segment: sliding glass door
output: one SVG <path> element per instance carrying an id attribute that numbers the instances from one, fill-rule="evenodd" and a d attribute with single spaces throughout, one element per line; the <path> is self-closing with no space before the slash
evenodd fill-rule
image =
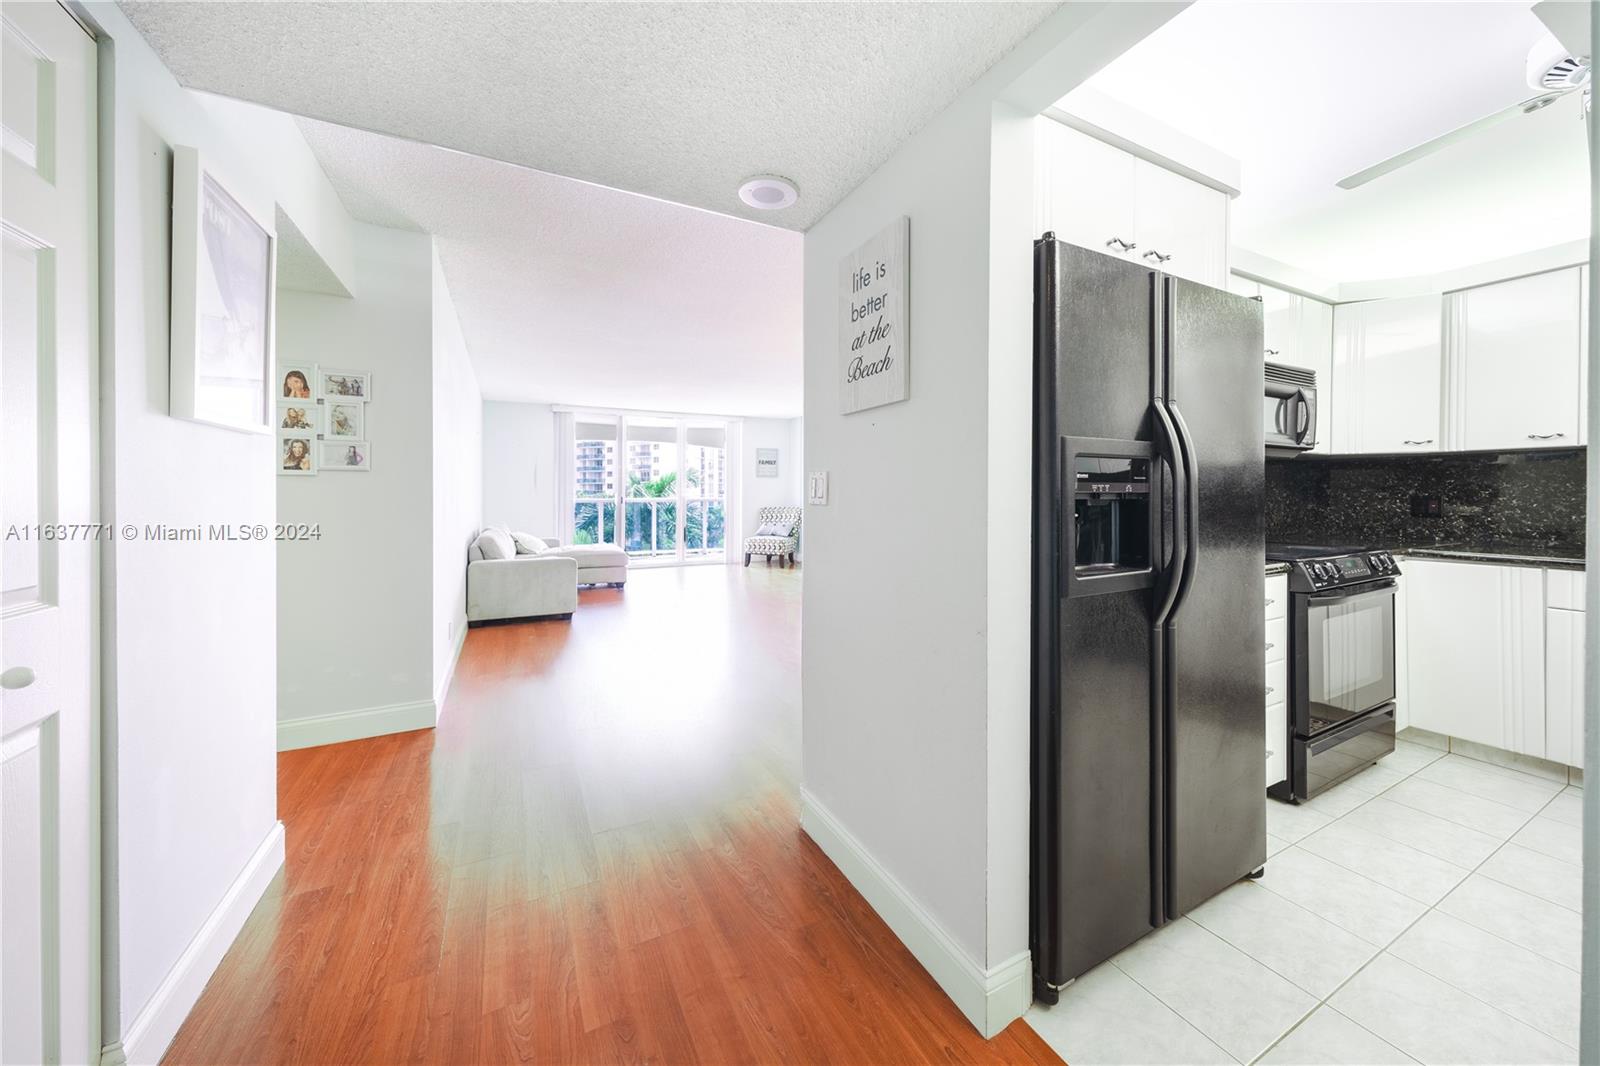
<path id="1" fill-rule="evenodd" d="M 641 565 L 725 560 L 725 509 L 729 469 L 726 425 L 719 421 L 676 416 L 583 414 L 574 418 L 574 525 L 576 542 L 619 544 Z"/>

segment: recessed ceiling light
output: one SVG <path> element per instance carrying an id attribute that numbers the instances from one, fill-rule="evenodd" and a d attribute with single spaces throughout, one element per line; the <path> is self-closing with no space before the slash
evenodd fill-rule
<path id="1" fill-rule="evenodd" d="M 739 197 L 748 206 L 761 210 L 776 210 L 791 206 L 798 201 L 798 190 L 795 184 L 788 179 L 773 175 L 758 175 L 748 179 L 739 187 Z"/>

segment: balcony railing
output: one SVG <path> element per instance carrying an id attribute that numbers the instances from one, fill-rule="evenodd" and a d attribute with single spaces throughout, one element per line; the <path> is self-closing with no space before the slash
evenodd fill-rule
<path id="1" fill-rule="evenodd" d="M 680 500 L 669 497 L 631 497 L 622 500 L 623 522 L 621 545 L 633 557 L 662 559 L 678 557 L 681 536 L 683 556 L 691 558 L 700 558 L 723 553 L 725 546 L 725 503 L 721 498 L 690 498 L 682 501 L 680 529 Z M 617 502 L 611 499 L 579 499 L 574 502 L 575 540 L 579 543 L 618 543 Z"/>

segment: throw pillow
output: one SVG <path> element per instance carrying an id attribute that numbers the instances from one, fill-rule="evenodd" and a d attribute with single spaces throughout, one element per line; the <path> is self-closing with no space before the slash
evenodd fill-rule
<path id="1" fill-rule="evenodd" d="M 514 543 L 508 535 L 495 528 L 486 528 L 474 542 L 485 560 L 502 560 L 511 558 L 517 553 Z"/>
<path id="2" fill-rule="evenodd" d="M 762 524 L 757 531 L 756 536 L 786 538 L 791 535 L 793 528 L 793 523 L 784 521 L 773 521 Z"/>
<path id="3" fill-rule="evenodd" d="M 517 554 L 537 555 L 548 549 L 549 545 L 542 539 L 523 532 L 513 531 L 511 535 L 516 547 Z"/>

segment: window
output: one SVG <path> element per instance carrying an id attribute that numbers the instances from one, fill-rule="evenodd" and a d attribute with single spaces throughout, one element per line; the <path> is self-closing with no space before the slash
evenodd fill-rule
<path id="1" fill-rule="evenodd" d="M 617 543 L 640 562 L 722 561 L 725 557 L 725 514 L 728 471 L 725 424 L 716 421 L 668 416 L 627 415 L 618 417 L 581 415 L 574 422 L 574 538 L 577 543 Z"/>

